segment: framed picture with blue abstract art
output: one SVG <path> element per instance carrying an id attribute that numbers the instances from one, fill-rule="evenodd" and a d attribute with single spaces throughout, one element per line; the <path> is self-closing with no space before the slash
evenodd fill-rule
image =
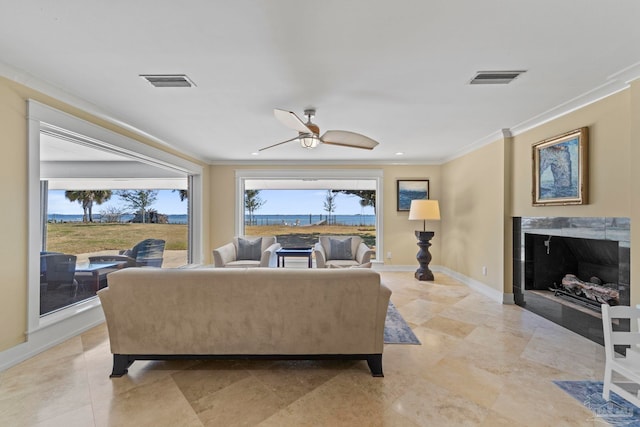
<path id="1" fill-rule="evenodd" d="M 429 180 L 424 180 L 413 179 L 409 180 L 397 180 L 397 211 L 410 211 L 411 200 L 418 199 L 429 199 Z"/>
<path id="2" fill-rule="evenodd" d="M 583 127 L 539 142 L 533 145 L 533 179 L 532 198 L 533 206 L 566 205 L 588 204 L 588 127 Z"/>

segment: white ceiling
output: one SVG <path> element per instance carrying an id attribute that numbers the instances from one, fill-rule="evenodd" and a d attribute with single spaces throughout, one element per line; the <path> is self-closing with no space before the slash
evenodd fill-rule
<path id="1" fill-rule="evenodd" d="M 623 89 L 627 80 L 640 75 L 640 3 L 636 0 L 439 1 L 418 0 L 384 1 L 358 0 L 282 0 L 100 1 L 0 0 L 0 74 L 144 133 L 182 151 L 212 163 L 237 162 L 439 162 L 499 138 L 503 128 L 517 132 L 590 99 Z M 295 133 L 274 120 L 272 108 L 290 109 L 301 116 L 305 107 L 317 107 L 316 123 L 322 130 L 348 130 L 365 134 L 381 143 L 372 151 L 324 145 L 309 151 L 292 142 L 252 156 L 259 148 L 293 137 Z M 469 80 L 480 70 L 528 70 L 510 85 L 468 85 Z M 154 88 L 138 74 L 187 74 L 198 86 L 193 88 Z"/>

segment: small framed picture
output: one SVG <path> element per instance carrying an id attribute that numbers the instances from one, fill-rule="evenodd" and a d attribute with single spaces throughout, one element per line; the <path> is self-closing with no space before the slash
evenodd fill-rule
<path id="1" fill-rule="evenodd" d="M 539 142 L 533 145 L 532 150 L 533 161 L 532 196 L 532 206 L 567 205 L 587 204 L 588 188 L 588 127 L 583 127 Z"/>
<path id="2" fill-rule="evenodd" d="M 409 180 L 397 180 L 397 211 L 410 211 L 411 200 L 418 199 L 429 199 L 429 180 L 424 180 L 413 179 Z"/>

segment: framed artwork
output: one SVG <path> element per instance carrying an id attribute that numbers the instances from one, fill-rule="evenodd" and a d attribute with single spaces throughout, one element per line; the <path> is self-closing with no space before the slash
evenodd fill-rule
<path id="1" fill-rule="evenodd" d="M 532 148 L 533 161 L 532 198 L 532 206 L 567 205 L 587 204 L 588 190 L 588 127 L 584 127 L 535 143 Z"/>
<path id="2" fill-rule="evenodd" d="M 397 180 L 397 211 L 410 211 L 411 200 L 418 199 L 429 199 L 429 180 Z"/>

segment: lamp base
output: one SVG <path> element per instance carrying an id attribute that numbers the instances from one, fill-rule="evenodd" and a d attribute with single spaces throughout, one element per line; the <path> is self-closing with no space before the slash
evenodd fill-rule
<path id="1" fill-rule="evenodd" d="M 415 273 L 415 278 L 420 281 L 434 281 L 434 276 L 432 272 L 429 268 L 429 264 L 432 258 L 432 257 L 428 249 L 431 245 L 430 240 L 434 237 L 435 233 L 430 231 L 415 231 L 415 234 L 418 240 L 417 244 L 420 249 L 417 254 L 416 259 L 418 260 L 419 266 Z"/>

